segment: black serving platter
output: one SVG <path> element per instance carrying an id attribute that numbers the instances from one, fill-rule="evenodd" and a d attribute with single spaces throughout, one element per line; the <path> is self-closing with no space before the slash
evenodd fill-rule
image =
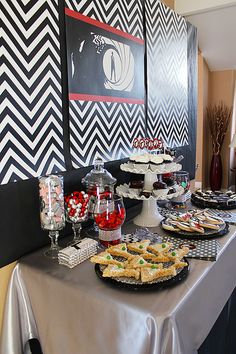
<path id="1" fill-rule="evenodd" d="M 95 264 L 95 272 L 99 278 L 107 284 L 122 290 L 127 289 L 125 290 L 138 291 L 150 291 L 163 289 L 167 287 L 170 287 L 179 283 L 187 277 L 189 270 L 189 263 L 186 258 L 183 258 L 183 261 L 187 263 L 188 265 L 181 269 L 177 275 L 172 277 L 166 277 L 163 279 L 158 279 L 155 281 L 148 283 L 143 283 L 132 278 L 110 278 L 102 276 L 103 272 L 100 264 Z"/>
<path id="2" fill-rule="evenodd" d="M 167 230 L 162 227 L 162 223 L 164 223 L 165 219 L 163 219 L 160 224 L 163 230 L 164 231 L 168 234 L 170 234 L 174 237 L 193 240 L 204 240 L 216 238 L 221 237 L 228 233 L 229 229 L 229 223 L 227 222 L 225 222 L 225 224 L 221 226 L 220 230 L 217 231 L 212 229 L 205 230 L 205 233 L 203 234 L 195 232 L 189 232 L 182 230 L 178 232 L 172 231 Z"/>
<path id="3" fill-rule="evenodd" d="M 196 206 L 200 208 L 209 208 L 223 210 L 231 210 L 236 209 L 236 203 L 235 203 L 231 205 L 227 205 L 227 203 L 226 202 L 222 203 L 218 202 L 211 202 L 211 201 L 206 199 L 204 200 L 198 200 L 196 195 L 193 193 L 191 196 L 191 203 Z M 217 197 L 214 199 L 217 200 Z"/>

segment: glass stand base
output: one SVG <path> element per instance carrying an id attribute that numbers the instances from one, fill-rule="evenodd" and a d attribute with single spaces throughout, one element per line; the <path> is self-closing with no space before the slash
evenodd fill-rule
<path id="1" fill-rule="evenodd" d="M 85 232 L 87 235 L 89 237 L 96 240 L 98 239 L 99 230 L 96 224 L 94 224 L 94 225 L 88 228 L 88 230 L 87 228 Z"/>
<path id="2" fill-rule="evenodd" d="M 51 259 L 57 259 L 58 257 L 58 253 L 61 248 L 61 247 L 58 246 L 57 248 L 51 248 L 47 249 L 44 253 L 45 256 Z"/>

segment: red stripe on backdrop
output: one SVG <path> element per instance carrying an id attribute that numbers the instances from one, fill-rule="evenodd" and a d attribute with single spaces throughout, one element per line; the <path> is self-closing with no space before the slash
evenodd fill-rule
<path id="1" fill-rule="evenodd" d="M 93 25 L 97 27 L 101 28 L 107 31 L 111 32 L 120 36 L 128 39 L 138 43 L 142 45 L 144 44 L 144 40 L 134 36 L 115 28 L 108 25 L 104 23 L 93 19 L 78 12 L 65 8 L 65 13 L 66 15 L 82 21 Z"/>
<path id="2" fill-rule="evenodd" d="M 140 104 L 144 104 L 144 100 L 143 99 L 127 98 L 118 97 L 108 96 L 89 95 L 83 94 L 78 94 L 70 93 L 69 96 L 69 100 L 76 100 L 87 101 L 106 102 L 116 102 L 121 103 Z"/>

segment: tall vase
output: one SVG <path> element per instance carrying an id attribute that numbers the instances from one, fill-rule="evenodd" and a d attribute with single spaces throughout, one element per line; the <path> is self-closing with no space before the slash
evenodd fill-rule
<path id="1" fill-rule="evenodd" d="M 222 166 L 221 155 L 219 154 L 213 154 L 211 162 L 210 171 L 210 184 L 212 191 L 216 191 L 221 189 L 222 179 Z"/>

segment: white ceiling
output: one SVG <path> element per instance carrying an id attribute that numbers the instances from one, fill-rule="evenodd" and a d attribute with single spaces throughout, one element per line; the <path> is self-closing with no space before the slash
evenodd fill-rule
<path id="1" fill-rule="evenodd" d="M 211 71 L 232 70 L 236 70 L 236 1 L 233 5 L 232 1 L 230 4 L 220 6 L 216 6 L 212 8 L 193 9 L 192 14 L 190 7 L 185 13 L 189 15 L 184 17 L 198 29 L 198 37 L 199 47 Z M 182 9 L 182 13 L 184 16 L 184 8 Z M 175 9 L 178 13 L 178 8 Z"/>

